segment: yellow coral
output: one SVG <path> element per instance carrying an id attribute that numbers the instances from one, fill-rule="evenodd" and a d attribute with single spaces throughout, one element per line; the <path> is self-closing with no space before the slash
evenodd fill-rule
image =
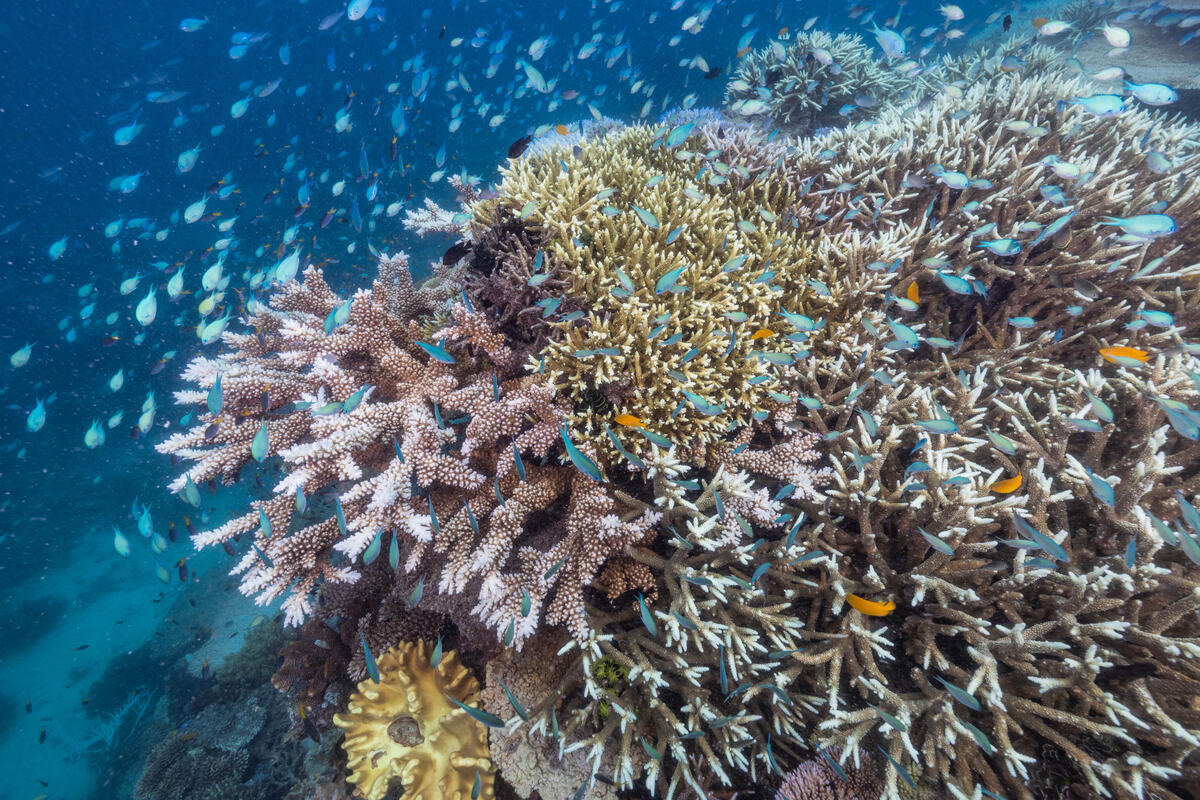
<path id="1" fill-rule="evenodd" d="M 489 756 L 486 728 L 448 700 L 447 695 L 469 705 L 477 705 L 481 686 L 453 651 L 444 653 L 436 669 L 430 666 L 430 647 L 423 642 L 399 644 L 377 659 L 381 682 L 362 681 L 348 702 L 348 712 L 334 716 L 334 723 L 346 731 L 343 745 L 351 773 L 350 780 L 368 800 L 381 800 L 387 794 L 391 780 L 398 776 L 404 787 L 404 800 L 468 800 L 478 774 L 482 789 L 477 797 L 487 800 L 493 797 L 494 767 Z"/>
<path id="2" fill-rule="evenodd" d="M 824 285 L 806 280 L 815 272 L 813 239 L 796 230 L 792 212 L 805 191 L 768 163 L 749 169 L 724 163 L 719 149 L 698 134 L 677 150 L 655 145 L 666 129 L 638 126 L 582 143 L 568 163 L 560 148 L 510 163 L 504 170 L 498 198 L 474 205 L 477 225 L 497 226 L 519 215 L 527 229 L 548 241 L 548 263 L 559 264 L 565 287 L 562 310 L 583 310 L 583 322 L 549 322 L 555 330 L 548 345 L 530 361 L 530 370 L 542 370 L 574 404 L 569 427 L 609 465 L 623 463 L 608 433 L 620 413 L 635 416 L 651 434 L 665 435 L 676 443 L 700 444 L 721 441 L 731 426 L 749 425 L 752 416 L 790 399 L 776 365 L 805 357 L 809 339 L 828 335 L 828 331 L 797 331 L 779 312 L 816 316 L 834 302 Z M 637 430 L 613 430 L 627 451 L 645 453 L 646 445 Z M 761 328 L 782 334 L 765 340 L 753 337 Z M 731 139 L 720 143 L 736 151 L 742 142 Z M 599 392 L 608 402 L 594 401 Z"/>

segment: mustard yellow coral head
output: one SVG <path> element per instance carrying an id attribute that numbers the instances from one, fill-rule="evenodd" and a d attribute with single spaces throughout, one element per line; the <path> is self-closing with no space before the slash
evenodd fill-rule
<path id="1" fill-rule="evenodd" d="M 494 767 L 489 755 L 486 729 L 448 699 L 448 695 L 470 705 L 477 705 L 481 686 L 453 651 L 444 653 L 436 669 L 429 665 L 432 646 L 424 642 L 401 643 L 377 659 L 381 681 L 363 680 L 348 701 L 347 713 L 334 715 L 334 723 L 346 731 L 343 747 L 351 774 L 349 779 L 368 800 L 383 800 L 393 779 L 398 777 L 404 788 L 404 800 L 469 800 L 477 774 L 481 784 L 480 799 L 488 800 L 494 796 Z"/>

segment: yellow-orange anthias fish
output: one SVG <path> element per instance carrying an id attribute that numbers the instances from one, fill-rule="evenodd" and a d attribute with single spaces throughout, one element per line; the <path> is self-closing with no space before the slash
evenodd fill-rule
<path id="1" fill-rule="evenodd" d="M 1132 359 L 1143 363 L 1149 358 L 1149 352 L 1140 349 L 1124 346 L 1115 346 L 1113 347 L 1102 348 L 1099 352 L 1104 358 L 1114 363 L 1122 363 L 1117 359 Z"/>
<path id="2" fill-rule="evenodd" d="M 1004 494 L 1011 493 L 1019 489 L 1023 481 L 1023 476 L 1019 474 L 1014 477 L 998 481 L 991 486 L 990 490 L 995 493 Z"/>
<path id="3" fill-rule="evenodd" d="M 906 295 L 908 299 L 915 303 L 919 303 L 919 289 L 917 284 L 914 280 L 909 286 L 906 292 Z"/>
<path id="4" fill-rule="evenodd" d="M 614 419 L 614 421 L 623 426 L 643 428 L 645 427 L 644 423 L 636 416 L 626 413 L 618 414 Z"/>
<path id="5" fill-rule="evenodd" d="M 897 607 L 893 601 L 879 602 L 867 600 L 854 594 L 848 594 L 847 601 L 851 607 L 865 615 L 872 616 L 885 616 L 891 613 Z"/>

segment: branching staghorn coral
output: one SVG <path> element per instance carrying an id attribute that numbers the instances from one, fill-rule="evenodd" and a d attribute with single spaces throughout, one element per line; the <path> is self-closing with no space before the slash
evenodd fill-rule
<path id="1" fill-rule="evenodd" d="M 787 339 L 774 333 L 780 306 L 799 314 L 813 314 L 828 302 L 789 265 L 806 263 L 813 258 L 809 241 L 793 233 L 787 214 L 800 194 L 766 164 L 731 166 L 689 150 L 651 146 L 665 131 L 638 126 L 583 145 L 569 163 L 561 160 L 562 150 L 508 165 L 497 198 L 473 205 L 479 231 L 508 230 L 522 215 L 525 234 L 515 254 L 524 264 L 541 259 L 542 271 L 522 276 L 521 285 L 534 284 L 541 291 L 520 296 L 527 305 L 516 317 L 549 328 L 526 368 L 543 374 L 572 405 L 567 421 L 580 440 L 594 446 L 608 469 L 632 463 L 620 453 L 648 454 L 651 444 L 635 427 L 696 448 L 723 438 L 729 427 L 751 425 L 782 397 L 777 370 L 803 352 L 808 332 Z M 486 251 L 489 262 L 514 253 L 511 245 Z M 706 179 L 694 180 L 697 169 L 712 171 Z"/>
<path id="2" fill-rule="evenodd" d="M 1028 799 L 1027 774 L 1041 742 L 1055 743 L 1074 760 L 1077 784 L 1102 797 L 1175 796 L 1168 782 L 1196 767 L 1200 742 L 1199 549 L 1191 549 L 1180 517 L 1197 496 L 1197 347 L 1181 337 L 1200 325 L 1195 281 L 1200 232 L 1190 221 L 1199 203 L 1197 129 L 1138 110 L 1103 120 L 1060 102 L 1090 92 L 1064 72 L 1009 74 L 992 67 L 958 99 L 948 94 L 907 115 L 886 111 L 872 128 L 801 142 L 785 167 L 795 182 L 814 182 L 800 221 L 817 226 L 851 287 L 829 322 L 856 320 L 841 341 L 821 340 L 798 368 L 797 390 L 814 401 L 800 419 L 826 435 L 836 476 L 827 507 L 811 510 L 815 525 L 800 536 L 809 547 L 844 554 L 824 564 L 802 635 L 831 639 L 796 656 L 812 662 L 807 684 L 827 702 L 819 741 L 826 746 L 885 745 L 890 757 L 909 764 L 927 786 L 959 798 L 979 797 L 979 788 Z M 1171 213 L 1179 230 L 1160 238 L 1123 236 L 1099 225 L 1103 217 Z M 876 621 L 847 608 L 847 595 L 895 600 L 898 610 Z M 1091 742 L 1101 737 L 1122 741 L 1123 754 L 1098 758 Z M 934 675 L 971 694 L 980 712 L 961 704 Z M 1168 155 L 1170 170 L 1158 172 L 1143 160 L 1151 148 Z M 908 731 L 893 731 L 867 701 L 898 718 Z M 1133 347 L 1134 360 L 1103 356 L 1110 347 Z M 892 769 L 886 796 L 897 797 L 901 783 Z M 1030 538 L 1027 525 L 1054 542 Z M 861 199 L 846 203 L 845 185 Z"/>
<path id="3" fill-rule="evenodd" d="M 893 68 L 875 54 L 860 36 L 850 33 L 829 34 L 823 31 L 797 32 L 790 43 L 775 41 L 742 57 L 725 91 L 725 102 L 732 113 L 749 119 L 768 117 L 773 124 L 808 133 L 820 127 L 843 124 L 850 114 L 841 112 L 846 105 L 870 114 L 876 106 L 897 100 L 906 91 L 919 85 L 912 73 Z"/>
<path id="4" fill-rule="evenodd" d="M 789 686 L 803 666 L 780 661 L 799 647 L 802 624 L 787 607 L 804 577 L 786 562 L 800 552 L 783 541 L 783 496 L 792 494 L 792 487 L 771 496 L 746 470 L 777 487 L 800 474 L 800 463 L 810 470 L 803 496 L 813 496 L 813 482 L 829 476 L 811 465 L 817 458 L 811 437 L 796 435 L 777 446 L 754 451 L 756 459 L 738 459 L 749 451 L 714 454 L 712 477 L 699 490 L 691 490 L 686 467 L 675 460 L 675 450 L 659 450 L 646 467 L 655 500 L 676 536 L 672 541 L 629 548 L 627 572 L 658 577 L 656 587 L 639 594 L 636 604 L 613 603 L 610 610 L 594 607 L 589 615 L 595 630 L 585 642 L 570 641 L 558 652 L 569 659 L 539 693 L 532 689 L 520 693 L 533 724 L 528 737 L 553 739 L 561 756 L 585 753 L 595 772 L 624 787 L 642 781 L 661 796 L 707 796 L 712 787 L 737 785 L 741 772 L 757 773 L 770 734 L 779 760 L 795 760 L 804 744 L 807 725 L 800 706 L 813 713 L 820 698 L 795 695 Z M 756 572 L 755 566 L 769 550 L 784 560 L 779 570 Z M 773 531 L 774 542 L 754 539 L 755 531 Z M 776 429 L 789 430 L 781 420 Z"/>

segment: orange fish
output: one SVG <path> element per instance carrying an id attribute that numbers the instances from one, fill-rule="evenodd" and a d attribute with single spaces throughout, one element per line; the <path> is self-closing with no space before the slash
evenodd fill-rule
<path id="1" fill-rule="evenodd" d="M 789 28 L 785 26 L 780 28 L 778 34 L 778 38 L 787 38 L 789 34 Z"/>
<path id="2" fill-rule="evenodd" d="M 864 615 L 873 616 L 885 616 L 891 613 L 897 607 L 893 601 L 879 602 L 867 600 L 858 596 L 853 594 L 849 594 L 846 599 L 850 606 Z"/>
<path id="3" fill-rule="evenodd" d="M 736 56 L 737 58 L 741 58 L 751 51 L 752 48 L 749 45 L 737 51 Z"/>
<path id="4" fill-rule="evenodd" d="M 554 127 L 555 132 L 561 135 L 565 135 L 569 133 L 568 127 L 562 124 L 556 124 Z"/>
<path id="5" fill-rule="evenodd" d="M 1032 20 L 1032 24 L 1034 28 L 1039 28 L 1046 24 L 1049 21 L 1048 18 L 1042 17 L 1037 17 Z"/>
<path id="6" fill-rule="evenodd" d="M 1102 348 L 1099 352 L 1103 357 L 1111 362 L 1121 364 L 1126 362 L 1120 359 L 1129 359 L 1144 363 L 1150 357 L 1148 352 L 1140 349 L 1124 346 L 1116 346 L 1114 347 Z"/>
<path id="7" fill-rule="evenodd" d="M 906 292 L 906 295 L 908 299 L 915 303 L 919 303 L 919 289 L 917 284 L 914 280 L 909 286 Z"/>
<path id="8" fill-rule="evenodd" d="M 998 481 L 989 488 L 993 492 L 1001 494 L 1006 494 L 1011 493 L 1019 489 L 1023 481 L 1023 477 L 1019 472 L 1015 477 Z"/>
<path id="9" fill-rule="evenodd" d="M 774 331 L 764 328 L 760 328 L 753 333 L 749 338 L 752 340 L 763 339 L 775 335 Z"/>
<path id="10" fill-rule="evenodd" d="M 626 413 L 618 414 L 613 420 L 622 426 L 643 428 L 645 427 L 644 423 L 636 416 Z"/>

